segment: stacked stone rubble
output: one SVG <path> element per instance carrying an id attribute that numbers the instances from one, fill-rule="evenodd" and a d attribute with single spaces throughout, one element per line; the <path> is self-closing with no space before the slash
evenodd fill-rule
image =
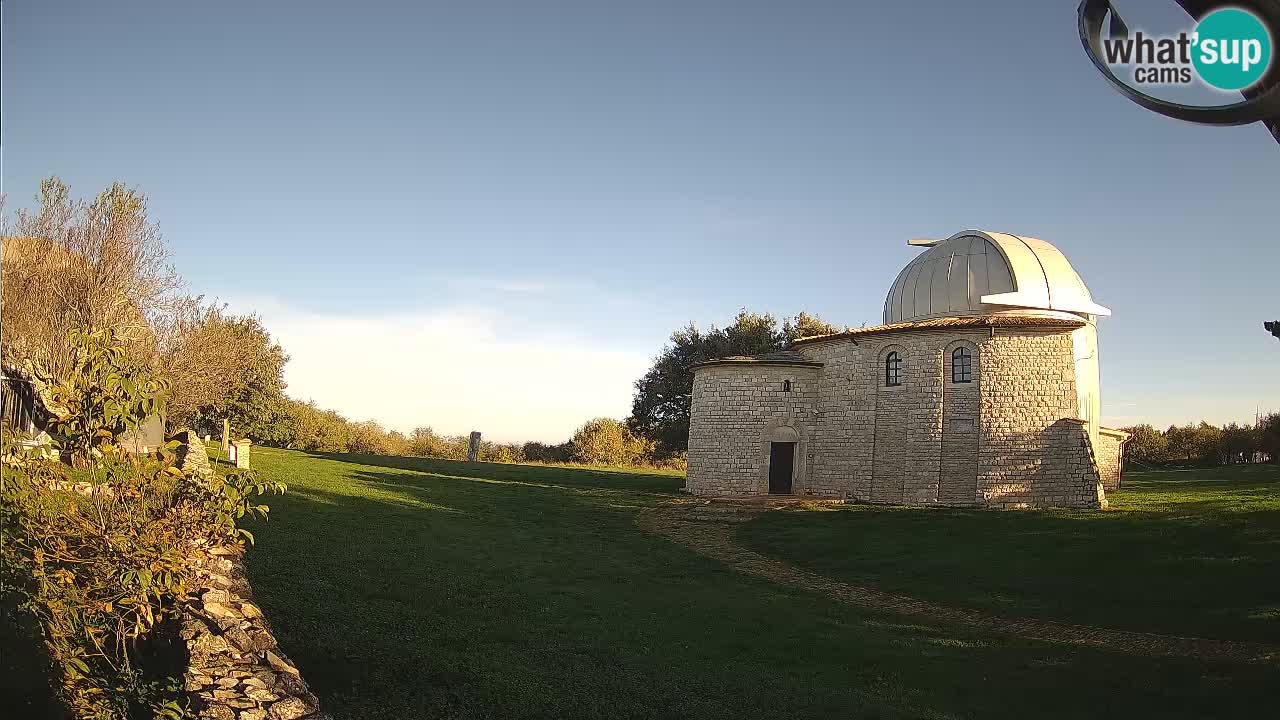
<path id="1" fill-rule="evenodd" d="M 185 643 L 189 658 L 183 684 L 197 718 L 212 720 L 318 720 L 330 717 L 320 712 L 318 698 L 311 693 L 295 665 L 282 652 L 260 608 L 252 599 L 252 592 L 244 572 L 241 546 L 193 547 L 191 562 L 195 565 L 199 584 L 196 598 L 183 619 L 180 634 Z M 181 467 L 195 477 L 212 478 L 205 449 L 193 432 L 188 431 L 179 450 Z"/>
<path id="2" fill-rule="evenodd" d="M 184 471 L 189 477 L 196 477 L 208 479 L 212 476 L 212 469 L 208 460 L 207 451 L 202 442 L 193 430 L 184 430 L 171 437 L 181 442 L 176 451 L 178 467 Z"/>
<path id="3" fill-rule="evenodd" d="M 202 588 L 194 608 L 184 619 L 181 634 L 189 653 L 189 663 L 184 679 L 185 689 L 194 707 L 196 717 L 217 720 L 316 720 L 329 717 L 320 713 L 318 700 L 309 690 L 296 667 L 281 651 L 260 609 L 251 599 L 251 592 L 243 571 L 239 548 L 214 546 L 197 554 Z"/>

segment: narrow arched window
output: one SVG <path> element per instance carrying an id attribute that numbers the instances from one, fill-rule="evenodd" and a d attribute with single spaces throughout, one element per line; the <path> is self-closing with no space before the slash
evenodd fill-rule
<path id="1" fill-rule="evenodd" d="M 970 350 L 965 347 L 957 347 L 952 354 L 952 379 L 953 383 L 972 383 L 972 355 Z"/>
<path id="2" fill-rule="evenodd" d="M 888 354 L 885 361 L 885 385 L 889 387 L 901 386 L 901 369 L 902 363 L 901 358 L 898 352 L 895 351 Z"/>
<path id="3" fill-rule="evenodd" d="M 783 392 L 788 393 L 792 391 L 792 384 L 791 380 L 784 380 L 783 385 Z"/>

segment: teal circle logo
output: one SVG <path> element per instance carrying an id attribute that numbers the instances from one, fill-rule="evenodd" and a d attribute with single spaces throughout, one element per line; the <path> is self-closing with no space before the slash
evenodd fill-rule
<path id="1" fill-rule="evenodd" d="M 1258 81 L 1270 66 L 1273 51 L 1270 33 L 1260 19 L 1252 13 L 1238 8 L 1224 8 L 1208 14 L 1196 26 L 1192 41 L 1193 45 L 1192 62 L 1201 79 L 1214 88 L 1231 91 L 1247 89 Z"/>

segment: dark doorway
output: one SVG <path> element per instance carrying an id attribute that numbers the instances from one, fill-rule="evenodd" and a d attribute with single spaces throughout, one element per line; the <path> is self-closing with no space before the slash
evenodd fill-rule
<path id="1" fill-rule="evenodd" d="M 793 494 L 793 471 L 796 442 L 770 442 L 769 489 L 769 494 L 788 495 Z"/>

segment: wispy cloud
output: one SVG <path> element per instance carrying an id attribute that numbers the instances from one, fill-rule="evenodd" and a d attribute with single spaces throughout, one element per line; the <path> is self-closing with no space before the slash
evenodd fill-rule
<path id="1" fill-rule="evenodd" d="M 442 433 L 457 434 L 478 430 L 491 440 L 563 441 L 586 419 L 598 416 L 622 417 L 629 413 L 632 383 L 649 365 L 648 353 L 608 350 L 593 346 L 590 339 L 557 331 L 537 332 L 515 324 L 506 313 L 491 307 L 452 306 L 382 314 L 346 314 L 302 311 L 269 298 L 230 303 L 234 311 L 255 311 L 291 357 L 285 372 L 290 396 L 312 400 L 356 420 L 374 419 L 391 428 L 407 431 L 418 425 L 429 425 Z"/>

